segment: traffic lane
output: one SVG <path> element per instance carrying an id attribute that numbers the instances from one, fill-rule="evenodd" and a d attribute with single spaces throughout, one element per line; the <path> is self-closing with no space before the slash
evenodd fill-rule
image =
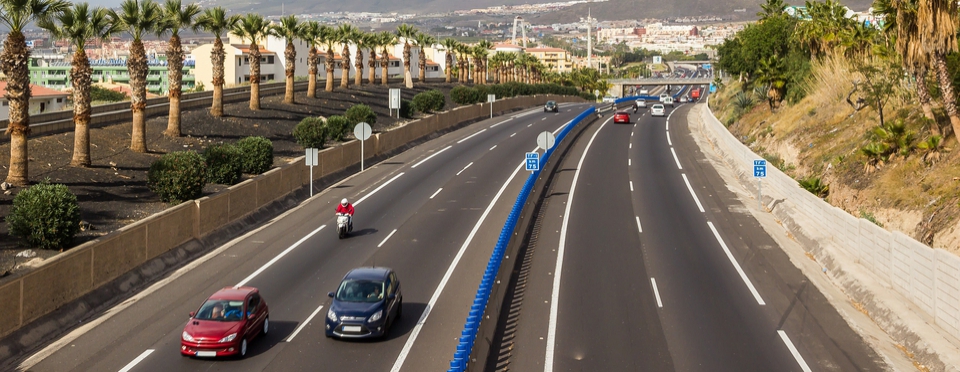
<path id="1" fill-rule="evenodd" d="M 664 308 L 661 319 L 677 370 L 684 371 L 702 370 L 705 366 L 718 371 L 771 370 L 799 370 L 798 365 L 771 325 L 771 314 L 764 311 L 728 259 L 707 224 L 708 220 L 689 191 L 682 177 L 687 169 L 679 169 L 664 134 L 666 120 L 652 117 L 649 125 L 641 125 L 633 138 L 634 148 L 630 155 L 637 167 L 630 168 L 631 178 L 637 187 L 634 202 L 644 229 L 644 250 L 650 273 L 656 280 Z M 675 113 L 670 119 L 672 128 L 678 117 Z"/>
<path id="2" fill-rule="evenodd" d="M 786 333 L 808 365 L 815 369 L 828 370 L 882 370 L 886 364 L 882 359 L 844 319 L 815 286 L 808 284 L 808 279 L 789 259 L 784 252 L 749 213 L 746 208 L 733 192 L 729 190 L 717 172 L 709 164 L 690 133 L 690 126 L 687 116 L 696 112 L 699 106 L 690 105 L 671 120 L 671 128 L 679 134 L 674 140 L 691 183 L 696 190 L 719 233 L 762 294 L 769 311 L 774 315 L 773 327 Z"/>
<path id="3" fill-rule="evenodd" d="M 586 367 L 592 370 L 627 370 L 641 366 L 657 371 L 673 371 L 673 363 L 660 321 L 657 302 L 648 274 L 641 247 L 641 241 L 632 204 L 623 202 L 631 199 L 631 185 L 626 171 L 629 134 L 635 125 L 610 123 L 600 130 L 583 163 L 570 210 L 567 235 L 560 284 L 554 368 L 561 371 L 578 370 Z"/>
<path id="4" fill-rule="evenodd" d="M 157 321 L 157 314 L 185 314 L 194 309 L 208 295 L 217 289 L 237 283 L 246 274 L 255 270 L 259 263 L 266 262 L 317 225 L 300 223 L 282 224 L 260 232 L 261 236 L 254 237 L 240 242 L 224 253 L 225 259 L 212 260 L 211 266 L 191 271 L 185 278 L 189 283 L 216 283 L 191 292 L 192 296 L 183 297 L 182 290 L 170 286 L 156 296 L 146 298 L 145 304 L 154 299 L 162 299 L 147 306 L 140 306 L 120 316 L 113 317 L 102 326 L 89 332 L 93 342 L 77 342 L 85 346 L 59 350 L 53 357 L 46 359 L 38 369 L 43 369 L 45 365 L 52 365 L 51 370 L 64 370 L 73 366 L 80 366 L 79 370 L 104 370 L 117 369 L 134 355 L 138 355 L 144 348 L 145 341 L 152 338 L 142 333 L 142 319 L 151 319 L 149 325 L 154 328 L 180 328 L 185 320 L 178 315 L 164 321 Z M 334 195 L 330 200 L 334 203 L 342 196 L 352 196 L 355 191 L 363 188 L 348 183 L 364 184 L 374 180 L 385 180 L 386 176 L 377 171 L 369 170 L 331 189 L 328 193 Z M 308 207 L 295 209 L 289 218 L 299 221 L 313 221 L 318 216 L 328 216 L 333 207 L 316 209 L 315 205 L 323 198 L 319 197 L 307 203 Z M 429 147 L 421 145 L 384 163 L 404 163 L 417 157 Z M 106 346 L 102 351 L 96 346 L 103 343 L 94 340 L 117 340 L 115 347 Z M 156 330 L 150 333 L 154 339 L 166 334 L 166 330 Z M 263 294 L 268 302 L 274 297 L 269 291 Z M 260 256 L 250 259 L 252 252 L 260 252 Z M 122 333 L 129 337 L 116 337 Z M 332 223 L 332 217 L 326 221 Z M 93 361 L 93 355 L 99 356 Z M 393 166 L 382 169 L 397 168 Z M 195 284 L 184 287 L 195 287 Z"/>

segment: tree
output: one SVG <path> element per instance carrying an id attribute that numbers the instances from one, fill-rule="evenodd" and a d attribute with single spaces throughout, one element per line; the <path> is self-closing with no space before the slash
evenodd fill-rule
<path id="1" fill-rule="evenodd" d="M 454 59 L 454 55 L 456 47 L 459 43 L 455 39 L 451 38 L 446 38 L 440 42 L 444 48 L 445 52 L 445 83 L 450 83 L 452 78 L 453 67 Z"/>
<path id="2" fill-rule="evenodd" d="M 341 62 L 341 87 L 346 89 L 349 85 L 349 75 L 351 67 L 350 62 L 350 51 L 349 46 L 351 43 L 355 43 L 360 34 L 359 29 L 350 24 L 341 24 L 337 29 L 337 38 L 342 47 Z M 357 71 L 358 75 L 361 71 Z"/>
<path id="3" fill-rule="evenodd" d="M 181 137 L 181 130 L 180 105 L 182 93 L 182 82 L 184 55 L 179 31 L 189 28 L 196 32 L 200 28 L 194 24 L 194 20 L 201 10 L 198 4 L 192 3 L 184 7 L 181 0 L 166 0 L 162 8 L 161 19 L 157 26 L 156 32 L 159 37 L 169 33 L 171 36 L 168 43 L 167 53 L 168 79 L 169 86 L 168 95 L 169 103 L 168 126 L 164 134 L 171 137 Z"/>
<path id="4" fill-rule="evenodd" d="M 362 85 L 364 63 L 363 62 L 363 48 L 369 48 L 369 34 L 358 30 L 353 40 L 356 48 L 354 64 L 357 72 L 356 72 L 354 84 L 358 86 Z"/>
<path id="5" fill-rule="evenodd" d="M 249 42 L 249 53 L 250 73 L 249 77 L 250 85 L 250 97 L 249 108 L 252 110 L 260 110 L 260 96 L 259 92 L 260 84 L 260 63 L 261 53 L 259 49 L 259 43 L 265 39 L 270 33 L 270 23 L 259 14 L 249 13 L 242 17 L 231 29 L 231 33 Z"/>
<path id="6" fill-rule="evenodd" d="M 225 52 L 222 37 L 225 33 L 232 29 L 239 20 L 239 15 L 227 16 L 223 7 L 213 7 L 205 10 L 203 14 L 198 17 L 195 24 L 200 28 L 213 34 L 215 38 L 211 54 L 211 59 L 213 70 L 213 99 L 210 114 L 215 117 L 219 117 L 223 116 L 223 91 L 225 71 L 224 73 Z"/>
<path id="7" fill-rule="evenodd" d="M 335 59 L 334 46 L 337 42 L 337 37 L 335 29 L 326 25 L 322 25 L 317 39 L 319 43 L 324 45 L 326 49 L 325 66 L 326 76 L 325 91 L 332 92 L 334 88 L 334 79 Z"/>
<path id="8" fill-rule="evenodd" d="M 285 72 L 285 90 L 284 103 L 291 104 L 295 103 L 294 81 L 296 64 L 296 50 L 293 41 L 304 38 L 304 25 L 299 22 L 295 15 L 290 15 L 281 18 L 279 23 L 271 25 L 271 33 L 281 38 L 285 39 L 285 44 L 284 56 L 286 61 Z"/>
<path id="9" fill-rule="evenodd" d="M 413 86 L 412 78 L 410 70 L 411 46 L 410 42 L 415 37 L 418 32 L 416 28 L 407 24 L 401 24 L 398 28 L 396 33 L 398 37 L 403 39 L 404 44 L 403 53 L 404 77 L 404 83 L 406 88 L 412 88 Z"/>
<path id="10" fill-rule="evenodd" d="M 770 55 L 767 59 L 760 61 L 760 66 L 756 73 L 756 82 L 767 87 L 767 97 L 769 106 L 772 112 L 783 101 L 787 78 L 783 59 L 776 55 Z"/>
<path id="11" fill-rule="evenodd" d="M 388 31 L 384 31 L 378 34 L 379 41 L 382 48 L 381 55 L 381 85 L 387 85 L 388 81 L 389 53 L 389 48 L 394 47 L 397 41 L 397 35 Z"/>
<path id="12" fill-rule="evenodd" d="M 759 22 L 762 22 L 768 18 L 782 15 L 787 6 L 787 4 L 782 0 L 767 0 L 765 4 L 761 4 L 762 11 L 755 14 L 760 18 Z"/>
<path id="13" fill-rule="evenodd" d="M 25 186 L 29 183 L 28 172 L 28 150 L 27 137 L 30 131 L 29 124 L 29 100 L 31 96 L 30 79 L 28 67 L 30 52 L 27 48 L 23 30 L 33 21 L 47 21 L 56 17 L 69 7 L 69 3 L 61 0 L 1 0 L 0 5 L 0 23 L 6 25 L 9 30 L 0 59 L 0 68 L 7 77 L 7 92 L 5 97 L 9 102 L 9 122 L 6 133 L 11 136 L 11 150 L 10 167 L 5 182 L 20 186 Z"/>
<path id="14" fill-rule="evenodd" d="M 860 86 L 865 92 L 867 104 L 873 108 L 878 112 L 881 127 L 883 127 L 885 122 L 884 111 L 888 98 L 894 94 L 894 89 L 898 83 L 903 72 L 902 68 L 898 63 L 882 56 L 874 56 L 856 60 L 854 70 L 863 76 L 864 80 Z"/>
<path id="15" fill-rule="evenodd" d="M 918 10 L 918 31 L 921 48 L 931 55 L 932 66 L 939 80 L 941 89 L 943 93 L 943 106 L 949 117 L 954 134 L 960 138 L 960 114 L 956 105 L 957 96 L 955 92 L 950 72 L 947 66 L 947 54 L 958 51 L 957 35 L 958 5 L 954 0 L 920 0 Z"/>
<path id="16" fill-rule="evenodd" d="M 304 25 L 303 34 L 303 38 L 307 41 L 310 46 L 308 53 L 308 87 L 307 94 L 308 98 L 316 98 L 317 85 L 318 65 L 319 56 L 318 55 L 318 46 L 320 46 L 319 36 L 321 32 L 321 26 L 319 22 L 315 21 L 309 21 Z"/>
<path id="17" fill-rule="evenodd" d="M 55 39 L 67 41 L 74 50 L 70 75 L 70 79 L 73 90 L 75 132 L 74 149 L 71 165 L 79 167 L 87 167 L 91 165 L 89 128 L 91 116 L 91 100 L 92 70 L 84 47 L 87 42 L 93 40 L 102 40 L 109 37 L 118 32 L 117 25 L 110 22 L 108 10 L 98 7 L 90 9 L 88 3 L 79 3 L 57 16 L 55 23 L 52 19 L 39 22 L 40 27 L 46 29 Z"/>
<path id="18" fill-rule="evenodd" d="M 877 0 L 874 4 L 874 14 L 882 16 L 885 21 L 883 28 L 884 33 L 894 40 L 894 45 L 902 60 L 905 68 L 916 80 L 916 91 L 924 116 L 933 121 L 934 125 L 931 128 L 934 135 L 940 135 L 940 129 L 936 122 L 932 109 L 930 93 L 926 85 L 926 78 L 930 63 L 929 55 L 922 50 L 919 39 L 917 13 L 918 6 L 916 0 Z"/>
<path id="19" fill-rule="evenodd" d="M 161 20 L 162 12 L 159 5 L 151 0 L 124 0 L 119 13 L 111 11 L 112 22 L 117 24 L 133 38 L 127 65 L 130 77 L 131 99 L 131 108 L 133 116 L 131 150 L 142 153 L 147 152 L 145 136 L 146 126 L 146 79 L 148 71 L 146 54 L 142 40 L 143 35 L 156 30 Z"/>
<path id="20" fill-rule="evenodd" d="M 368 54 L 368 84 L 373 85 L 376 79 L 376 74 L 377 58 L 376 49 L 381 46 L 378 34 L 374 33 L 365 33 L 363 43 L 369 49 Z"/>
<path id="21" fill-rule="evenodd" d="M 470 62 L 469 57 L 471 51 L 471 47 L 465 44 L 460 44 L 458 47 L 458 53 L 460 57 L 461 65 L 459 69 L 459 79 L 461 83 L 467 83 L 469 79 Z"/>
<path id="22" fill-rule="evenodd" d="M 480 73 L 478 79 L 479 84 L 486 84 L 487 80 L 487 58 L 490 53 L 490 51 L 493 47 L 493 45 L 490 41 L 486 40 L 481 40 L 476 46 L 475 54 L 478 58 L 477 60 L 480 67 L 479 69 Z"/>
<path id="23" fill-rule="evenodd" d="M 422 32 L 418 32 L 414 37 L 415 42 L 419 48 L 419 81 L 424 84 L 426 77 L 426 65 L 427 61 L 426 54 L 426 46 L 432 46 L 436 41 L 436 39 L 428 34 Z"/>

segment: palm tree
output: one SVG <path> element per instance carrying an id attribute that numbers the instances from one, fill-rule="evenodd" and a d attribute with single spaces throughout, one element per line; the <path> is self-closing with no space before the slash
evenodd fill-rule
<path id="1" fill-rule="evenodd" d="M 109 37 L 118 31 L 117 26 L 111 23 L 108 16 L 110 12 L 103 8 L 97 7 L 91 10 L 87 3 L 79 3 L 56 17 L 56 23 L 51 20 L 38 22 L 40 26 L 50 32 L 55 39 L 67 41 L 75 49 L 70 74 L 70 79 L 73 91 L 75 132 L 74 149 L 71 166 L 86 167 L 91 166 L 89 128 L 91 113 L 91 99 L 90 90 L 92 82 L 91 76 L 92 71 L 84 46 L 89 40 L 102 40 Z"/>
<path id="2" fill-rule="evenodd" d="M 479 73 L 478 79 L 480 84 L 486 84 L 488 78 L 487 63 L 486 59 L 490 52 L 493 47 L 493 45 L 490 41 L 486 40 L 481 40 L 476 46 L 477 50 L 477 54 L 479 57 L 480 75 Z"/>
<path id="3" fill-rule="evenodd" d="M 325 66 L 326 76 L 325 91 L 332 92 L 334 88 L 334 70 L 336 61 L 335 60 L 334 46 L 337 42 L 336 29 L 325 25 L 321 25 L 321 29 L 317 37 L 318 42 L 324 45 L 326 49 Z"/>
<path id="4" fill-rule="evenodd" d="M 879 0 L 874 2 L 874 14 L 882 16 L 884 20 L 883 30 L 894 42 L 895 47 L 902 59 L 905 68 L 916 80 L 916 90 L 924 116 L 933 121 L 934 125 L 930 128 L 934 135 L 940 135 L 940 129 L 936 122 L 932 109 L 930 93 L 926 85 L 926 78 L 930 61 L 929 55 L 924 52 L 920 47 L 917 28 L 917 0 Z"/>
<path id="5" fill-rule="evenodd" d="M 757 15 L 760 19 L 760 23 L 761 22 L 768 18 L 777 16 L 781 15 L 787 6 L 787 4 L 782 0 L 767 0 L 765 4 L 760 4 L 762 11 L 757 13 Z"/>
<path id="6" fill-rule="evenodd" d="M 294 82 L 296 63 L 296 50 L 293 41 L 304 38 L 304 25 L 299 22 L 294 14 L 280 18 L 280 23 L 271 25 L 271 33 L 281 38 L 285 39 L 286 45 L 285 44 L 284 56 L 286 61 L 285 72 L 285 90 L 284 103 L 291 104 L 295 103 Z"/>
<path id="7" fill-rule="evenodd" d="M 404 43 L 403 55 L 404 73 L 404 82 L 406 88 L 412 88 L 413 84 L 410 69 L 411 48 L 410 41 L 415 37 L 418 32 L 416 28 L 407 24 L 401 24 L 398 28 L 396 33 L 398 37 L 403 39 Z"/>
<path id="8" fill-rule="evenodd" d="M 932 66 L 936 73 L 939 80 L 943 95 L 943 106 L 950 119 L 954 134 L 960 139 L 960 114 L 957 107 L 956 100 L 957 96 L 955 92 L 951 75 L 947 65 L 947 55 L 958 50 L 957 36 L 958 4 L 952 0 L 924 0 L 919 2 L 919 6 L 917 14 L 918 20 L 918 31 L 921 48 L 927 52 L 931 58 Z"/>
<path id="9" fill-rule="evenodd" d="M 10 166 L 6 182 L 23 187 L 28 184 L 28 161 L 27 138 L 30 131 L 29 124 L 29 101 L 31 94 L 29 70 L 28 71 L 30 51 L 27 47 L 23 30 L 33 21 L 47 21 L 56 17 L 68 8 L 71 3 L 60 0 L 1 0 L 0 5 L 0 23 L 6 25 L 9 30 L 0 59 L 0 68 L 7 77 L 7 93 L 5 97 L 9 102 L 9 123 L 6 131 L 11 137 L 11 151 Z"/>
<path id="10" fill-rule="evenodd" d="M 382 49 L 381 54 L 381 85 L 388 85 L 389 50 L 388 48 L 394 47 L 398 39 L 396 34 L 386 31 L 384 31 L 378 34 L 379 43 Z"/>
<path id="11" fill-rule="evenodd" d="M 225 52 L 222 37 L 225 33 L 232 29 L 239 20 L 239 15 L 227 16 L 223 7 L 213 7 L 205 10 L 203 14 L 198 17 L 195 24 L 202 29 L 215 35 L 214 44 L 211 53 L 211 60 L 213 67 L 213 99 L 210 114 L 215 117 L 219 117 L 223 116 L 223 97 Z"/>
<path id="12" fill-rule="evenodd" d="M 321 32 L 321 26 L 319 22 L 315 21 L 308 21 L 303 28 L 303 38 L 309 43 L 310 47 L 308 54 L 308 87 L 307 94 L 308 98 L 316 98 L 318 67 L 318 46 L 320 45 L 319 36 Z"/>
<path id="13" fill-rule="evenodd" d="M 363 43 L 369 48 L 368 57 L 368 84 L 374 84 L 376 79 L 377 53 L 376 49 L 381 46 L 378 34 L 374 33 L 365 33 Z"/>
<path id="14" fill-rule="evenodd" d="M 195 2 L 183 7 L 181 0 L 166 0 L 162 8 L 161 20 L 158 25 L 156 31 L 158 37 L 170 32 L 170 37 L 167 50 L 168 78 L 169 86 L 168 95 L 169 103 L 168 126 L 164 134 L 171 137 L 178 137 L 182 134 L 181 129 L 180 106 L 182 91 L 182 81 L 184 58 L 180 35 L 181 30 L 189 28 L 196 32 L 199 28 L 194 21 L 195 17 L 201 12 L 201 8 Z"/>
<path id="15" fill-rule="evenodd" d="M 354 63 L 357 72 L 356 72 L 354 84 L 358 86 L 362 85 L 363 71 L 363 48 L 369 48 L 368 40 L 369 41 L 368 33 L 358 30 L 353 41 L 354 41 L 356 47 L 356 51 Z"/>
<path id="16" fill-rule="evenodd" d="M 127 65 L 130 77 L 131 99 L 131 108 L 133 116 L 131 150 L 143 153 L 147 151 L 145 138 L 146 124 L 146 79 L 148 71 L 147 60 L 142 38 L 144 34 L 155 31 L 161 21 L 162 11 L 159 5 L 151 0 L 124 0 L 119 13 L 111 11 L 112 22 L 120 25 L 118 26 L 133 37 Z"/>
<path id="17" fill-rule="evenodd" d="M 515 70 L 515 64 L 517 59 L 518 53 L 508 52 L 503 55 L 503 60 L 504 80 L 508 82 L 516 81 Z"/>
<path id="18" fill-rule="evenodd" d="M 440 42 L 445 50 L 445 83 L 449 83 L 451 82 L 454 59 L 454 55 L 456 47 L 459 43 L 454 39 L 450 38 L 446 38 Z"/>
<path id="19" fill-rule="evenodd" d="M 342 45 L 341 64 L 341 87 L 346 89 L 349 85 L 349 75 L 351 67 L 350 62 L 350 54 L 349 45 L 355 41 L 359 34 L 359 29 L 352 25 L 348 24 L 343 24 L 338 27 L 336 32 L 338 41 Z"/>
<path id="20" fill-rule="evenodd" d="M 428 34 L 422 32 L 418 32 L 414 37 L 415 42 L 419 48 L 419 80 L 421 83 L 425 83 L 426 69 L 426 61 L 427 61 L 425 48 L 428 46 L 432 46 L 436 41 L 436 39 Z"/>
<path id="21" fill-rule="evenodd" d="M 231 33 L 249 42 L 249 53 L 250 73 L 249 77 L 250 85 L 250 97 L 249 108 L 252 110 L 260 110 L 260 96 L 259 92 L 260 84 L 260 63 L 261 53 L 259 47 L 259 43 L 265 39 L 270 33 L 270 23 L 264 19 L 260 14 L 250 13 L 242 17 L 231 29 Z"/>
<path id="22" fill-rule="evenodd" d="M 459 59 L 461 62 L 459 70 L 459 79 L 461 83 L 467 83 L 469 79 L 470 60 L 469 62 L 470 45 L 463 44 L 459 44 L 457 51 L 460 57 Z"/>
<path id="23" fill-rule="evenodd" d="M 504 65 L 505 61 L 505 57 L 506 53 L 501 51 L 497 51 L 490 58 L 488 62 L 488 67 L 493 69 L 494 73 L 494 81 L 497 85 L 502 82 L 502 69 Z"/>

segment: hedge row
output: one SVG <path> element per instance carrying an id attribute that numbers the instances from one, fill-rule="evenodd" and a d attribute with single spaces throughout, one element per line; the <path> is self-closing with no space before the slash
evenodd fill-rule
<path id="1" fill-rule="evenodd" d="M 486 102 L 488 94 L 495 94 L 497 99 L 528 95 L 547 94 L 581 96 L 588 99 L 593 98 L 592 93 L 587 96 L 582 94 L 574 87 L 570 87 L 553 84 L 528 84 L 516 82 L 509 82 L 509 83 L 486 85 L 477 85 L 473 87 L 459 86 L 453 88 L 450 93 L 451 100 L 457 104 L 464 105 Z"/>

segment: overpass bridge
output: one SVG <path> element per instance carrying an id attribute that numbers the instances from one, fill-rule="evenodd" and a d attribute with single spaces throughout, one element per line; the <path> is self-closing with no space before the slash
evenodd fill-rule
<path id="1" fill-rule="evenodd" d="M 713 80 L 709 78 L 641 78 L 639 79 L 615 79 L 609 81 L 613 86 L 610 92 L 615 92 L 622 97 L 630 96 L 635 91 L 639 90 L 639 87 L 644 86 L 649 87 L 670 85 L 671 87 L 686 86 L 697 86 L 701 85 L 708 86 Z"/>

